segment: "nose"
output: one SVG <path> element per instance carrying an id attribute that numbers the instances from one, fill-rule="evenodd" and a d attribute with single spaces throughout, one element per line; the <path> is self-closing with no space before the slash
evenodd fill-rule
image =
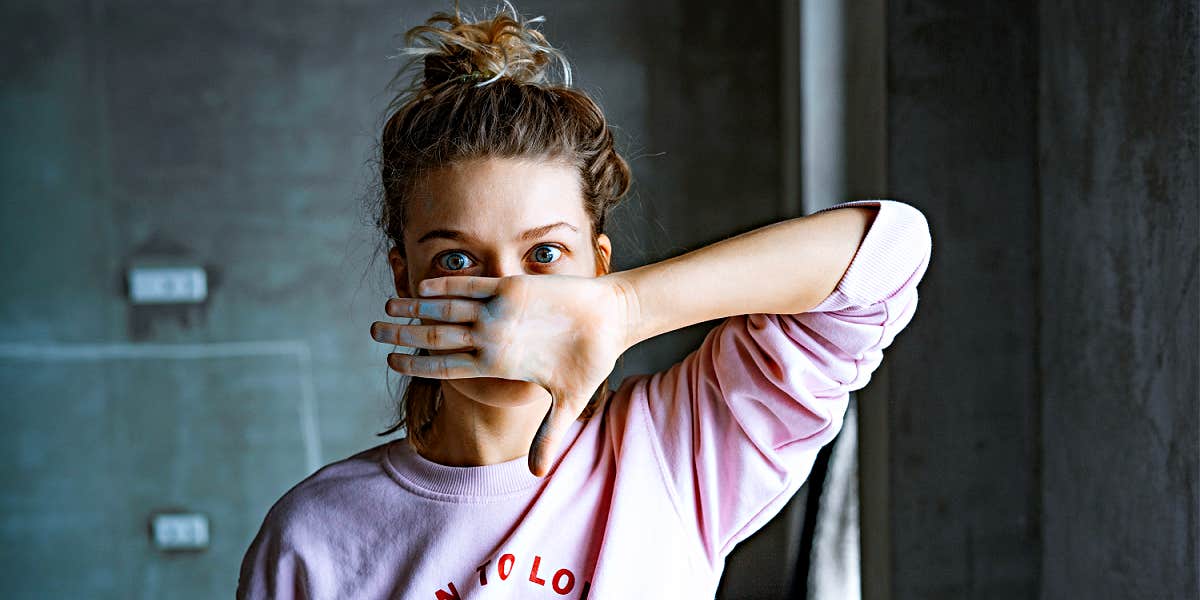
<path id="1" fill-rule="evenodd" d="M 502 258 L 494 258 L 487 260 L 483 270 L 483 276 L 496 278 L 527 274 L 522 261 L 517 258 L 506 256 Z"/>

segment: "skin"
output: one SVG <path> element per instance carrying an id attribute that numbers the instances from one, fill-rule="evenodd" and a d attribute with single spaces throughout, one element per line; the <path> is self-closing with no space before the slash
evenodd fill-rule
<path id="1" fill-rule="evenodd" d="M 388 355 L 389 366 L 400 373 L 442 379 L 444 401 L 433 422 L 433 444 L 421 454 L 434 462 L 456 466 L 488 465 L 527 456 L 531 473 L 548 474 L 564 435 L 625 350 L 650 337 L 696 323 L 740 314 L 804 312 L 816 306 L 836 288 L 878 211 L 876 207 L 851 207 L 777 222 L 670 259 L 621 272 L 604 274 L 597 266 L 577 171 L 568 166 L 546 161 L 487 158 L 448 166 L 428 176 L 408 208 L 404 258 L 395 247 L 388 253 L 398 295 L 384 306 L 388 316 L 421 318 L 412 325 L 376 321 L 370 329 L 374 340 L 430 350 L 429 358 L 397 353 Z M 418 240 L 431 230 L 456 230 L 470 235 L 459 239 Z M 523 231 L 562 221 L 575 228 L 559 227 L 527 240 L 519 239 Z M 597 240 L 606 265 L 612 255 L 611 241 L 602 233 Z M 565 251 L 540 248 L 549 243 Z"/>

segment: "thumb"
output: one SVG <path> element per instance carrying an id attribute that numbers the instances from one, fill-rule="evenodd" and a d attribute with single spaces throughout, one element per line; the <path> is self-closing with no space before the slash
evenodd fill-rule
<path id="1" fill-rule="evenodd" d="M 569 403 L 562 403 L 552 398 L 551 406 L 534 436 L 529 454 L 529 470 L 538 477 L 542 477 L 548 472 L 566 432 L 578 415 L 573 415 L 568 408 Z"/>

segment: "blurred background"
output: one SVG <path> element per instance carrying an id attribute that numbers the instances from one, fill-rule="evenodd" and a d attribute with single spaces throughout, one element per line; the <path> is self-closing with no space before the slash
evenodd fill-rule
<path id="1" fill-rule="evenodd" d="M 867 387 L 854 395 L 844 430 L 787 509 L 728 558 L 721 598 L 1200 598 L 1200 395 L 1198 13 L 1197 2 L 1015 2 L 752 0 L 736 2 L 526 0 L 517 4 L 573 62 L 577 83 L 600 102 L 634 171 L 635 188 L 611 219 L 617 270 L 657 261 L 775 221 L 855 198 L 893 198 L 920 207 L 930 222 L 934 248 L 917 313 Z M 213 598 L 233 596 L 240 561 L 271 503 L 318 467 L 382 442 L 400 382 L 367 332 L 393 291 L 368 208 L 375 192 L 371 162 L 401 34 L 452 1 L 230 2 L 6 1 L 0 4 L 0 271 L 0 590 L 5 598 Z M 665 369 L 698 345 L 711 321 L 652 339 L 629 350 L 616 377 Z M 462 2 L 480 13 L 495 4 Z"/>

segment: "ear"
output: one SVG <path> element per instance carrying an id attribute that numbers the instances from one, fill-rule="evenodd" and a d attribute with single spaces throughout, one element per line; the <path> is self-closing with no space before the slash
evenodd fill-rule
<path id="1" fill-rule="evenodd" d="M 606 234 L 602 233 L 597 236 L 596 244 L 596 249 L 599 253 L 597 257 L 597 269 L 596 276 L 601 276 L 610 271 L 611 267 L 612 246 L 609 238 Z M 600 269 L 603 264 L 603 270 Z"/>
<path id="2" fill-rule="evenodd" d="M 406 264 L 397 247 L 393 246 L 388 253 L 388 258 L 393 274 L 395 287 L 399 297 L 412 297 L 409 292 L 408 279 Z"/>

